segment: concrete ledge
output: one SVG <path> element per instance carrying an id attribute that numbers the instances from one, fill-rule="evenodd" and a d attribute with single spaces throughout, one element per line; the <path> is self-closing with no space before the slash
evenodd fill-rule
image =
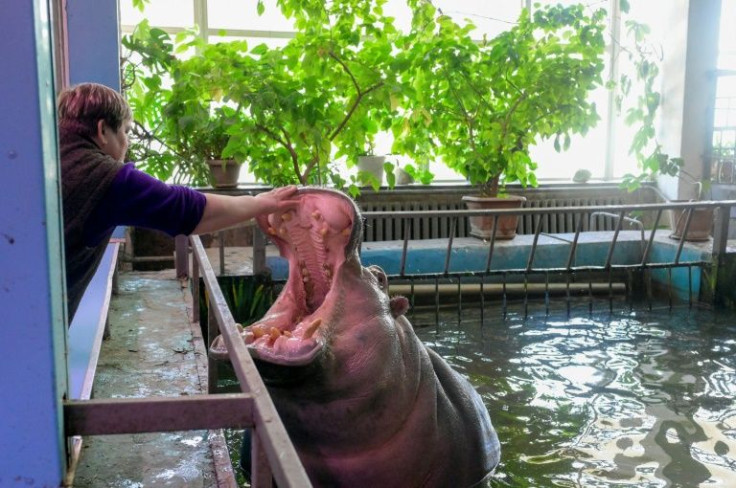
<path id="1" fill-rule="evenodd" d="M 446 268 L 448 240 L 444 239 L 409 240 L 407 251 L 404 275 L 443 274 Z M 457 238 L 453 240 L 447 272 L 451 274 L 474 273 L 485 273 L 491 242 L 473 238 Z M 571 233 L 541 234 L 538 239 L 531 268 L 534 274 L 549 269 L 559 269 L 566 268 L 575 235 Z M 534 235 L 517 235 L 513 240 L 495 241 L 491 263 L 491 272 L 520 271 L 527 268 L 534 243 Z M 611 231 L 580 233 L 572 267 L 605 267 L 615 233 Z M 361 258 L 364 265 L 379 265 L 391 278 L 400 275 L 403 241 L 363 242 Z M 635 266 L 640 264 L 650 235 L 648 231 L 643 234 L 639 231 L 620 231 L 611 256 L 611 265 L 616 266 Z M 687 267 L 670 270 L 652 270 L 652 279 L 672 287 L 680 298 L 688 299 L 691 288 L 697 297 L 700 285 L 700 273 L 690 273 Z M 674 263 L 680 241 L 669 238 L 669 231 L 659 230 L 656 234 L 646 263 L 651 264 Z M 705 242 L 684 242 L 678 263 L 709 263 L 711 259 L 712 240 Z M 287 261 L 278 256 L 269 256 L 266 261 L 275 280 L 285 280 L 288 274 Z"/>

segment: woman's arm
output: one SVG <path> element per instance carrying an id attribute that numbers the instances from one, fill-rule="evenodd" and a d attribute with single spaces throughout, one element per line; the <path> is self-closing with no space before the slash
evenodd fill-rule
<path id="1" fill-rule="evenodd" d="M 296 186 L 281 187 L 255 196 L 230 196 L 206 193 L 206 203 L 202 217 L 191 234 L 208 233 L 227 228 L 253 218 L 258 215 L 272 213 L 278 210 L 295 206 L 297 201 L 288 199 L 298 191 Z"/>

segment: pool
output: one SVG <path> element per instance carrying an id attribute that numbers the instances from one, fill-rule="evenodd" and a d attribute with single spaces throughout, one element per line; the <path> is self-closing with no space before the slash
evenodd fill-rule
<path id="1" fill-rule="evenodd" d="M 530 309 L 526 314 L 509 312 L 504 321 L 500 312 L 486 308 L 482 325 L 479 309 L 465 308 L 460 321 L 455 310 L 441 313 L 438 326 L 434 310 L 408 314 L 421 339 L 448 360 L 459 371 L 469 377 L 486 402 L 502 443 L 502 459 L 490 487 L 659 487 L 736 486 L 736 321 L 731 313 L 683 308 L 636 311 L 548 315 Z"/>

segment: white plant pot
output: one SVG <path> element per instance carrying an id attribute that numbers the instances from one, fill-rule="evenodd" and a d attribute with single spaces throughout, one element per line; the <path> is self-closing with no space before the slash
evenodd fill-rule
<path id="1" fill-rule="evenodd" d="M 359 156 L 358 159 L 357 166 L 358 170 L 373 175 L 378 180 L 380 184 L 383 184 L 384 171 L 383 167 L 386 157 L 384 156 Z"/>

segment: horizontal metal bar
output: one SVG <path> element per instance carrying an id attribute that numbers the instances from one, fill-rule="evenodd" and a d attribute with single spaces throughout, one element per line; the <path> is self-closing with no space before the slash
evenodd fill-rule
<path id="1" fill-rule="evenodd" d="M 479 210 L 420 210 L 398 211 L 367 211 L 361 213 L 362 217 L 368 219 L 375 219 L 389 217 L 399 218 L 406 217 L 420 218 L 425 217 L 477 216 L 482 215 L 531 215 L 565 213 L 589 213 L 599 211 L 617 212 L 624 211 L 648 211 L 674 209 L 731 207 L 736 206 L 736 200 L 718 201 L 672 202 L 653 204 L 611 205 L 552 207 L 544 207 L 509 209 Z"/>
<path id="2" fill-rule="evenodd" d="M 242 393 L 238 394 L 206 395 L 171 397 L 99 399 L 85 400 L 72 400 L 64 402 L 64 412 L 65 432 L 67 436 L 120 434 L 229 428 L 244 428 L 253 426 L 253 399 L 251 394 Z"/>
<path id="3" fill-rule="evenodd" d="M 590 271 L 625 270 L 659 269 L 670 268 L 684 268 L 690 266 L 709 266 L 713 264 L 706 261 L 688 261 L 690 262 L 670 263 L 648 263 L 643 265 L 639 262 L 634 264 L 611 264 L 610 267 L 602 266 L 581 266 L 570 268 L 563 267 L 555 268 L 519 268 L 492 270 L 488 271 L 483 270 L 471 271 L 454 271 L 447 272 L 406 274 L 402 276 L 391 274 L 387 276 L 393 280 L 400 280 L 404 278 L 416 280 L 427 279 L 433 279 L 437 277 L 443 277 L 452 278 L 456 277 L 489 276 L 509 274 L 561 273 L 574 273 Z"/>

